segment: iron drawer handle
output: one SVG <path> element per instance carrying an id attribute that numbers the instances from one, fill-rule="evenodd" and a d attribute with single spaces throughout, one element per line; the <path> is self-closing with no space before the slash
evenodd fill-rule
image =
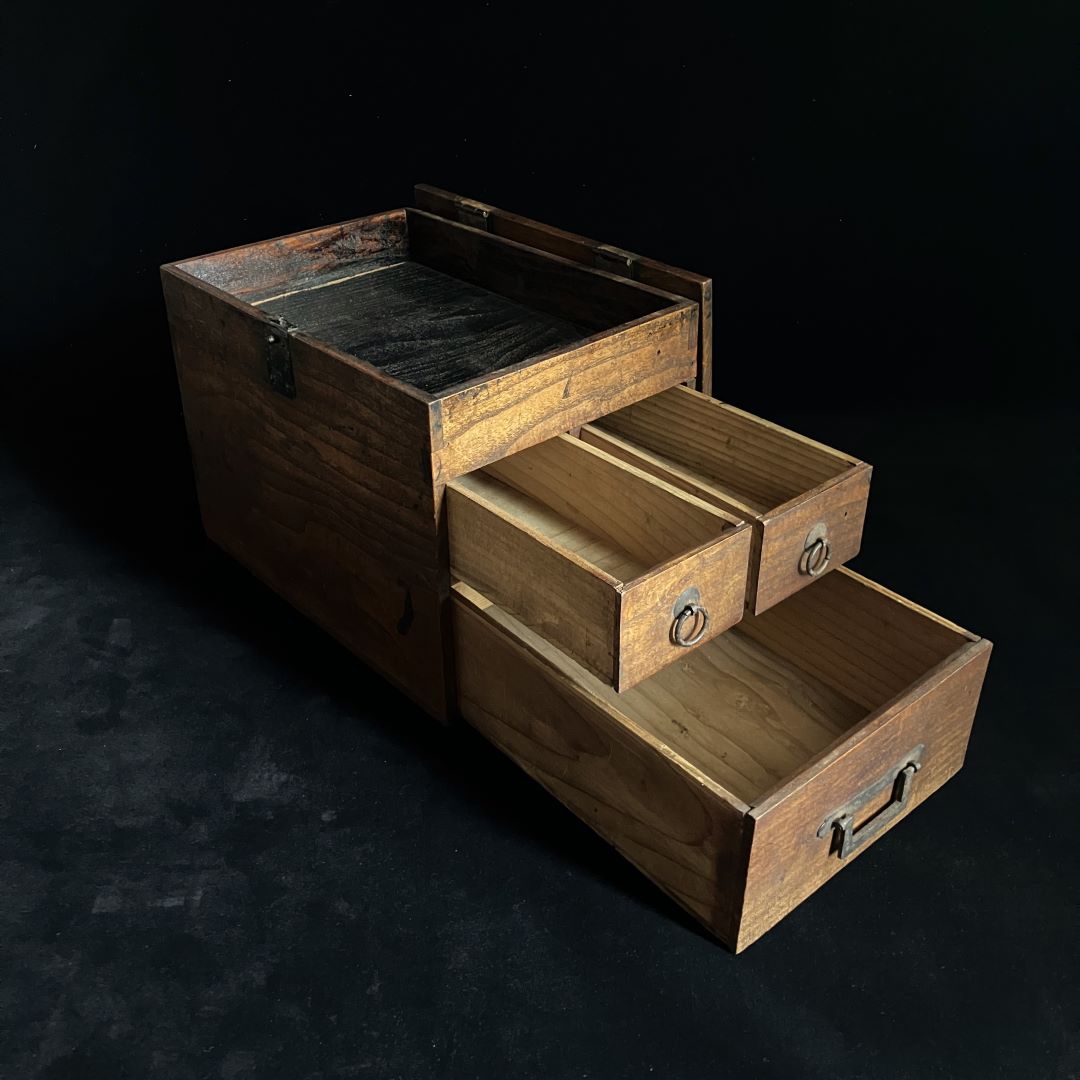
<path id="1" fill-rule="evenodd" d="M 672 629 L 672 641 L 679 646 L 689 648 L 699 643 L 704 637 L 707 631 L 709 623 L 708 611 L 698 603 L 687 603 L 676 616 Z M 684 637 L 685 628 L 688 622 L 691 627 L 697 626 L 696 631 L 689 637 Z"/>
<path id="2" fill-rule="evenodd" d="M 804 548 L 799 561 L 799 571 L 812 577 L 819 575 L 826 570 L 829 564 L 831 556 L 831 550 L 827 534 L 827 523 L 818 521 L 809 531 L 804 542 Z"/>
<path id="3" fill-rule="evenodd" d="M 830 546 L 826 538 L 818 538 L 813 544 L 804 551 L 800 564 L 800 569 L 811 577 L 816 576 L 826 569 L 830 561 L 831 555 Z"/>
<path id="4" fill-rule="evenodd" d="M 841 861 L 869 842 L 908 809 L 914 779 L 921 766 L 919 758 L 923 749 L 921 744 L 913 750 L 894 774 L 891 772 L 862 791 L 844 806 L 828 815 L 817 831 L 819 839 L 831 834 L 832 841 L 829 852 L 836 851 Z M 891 786 L 893 795 L 888 803 L 860 825 L 855 822 L 856 812 Z"/>

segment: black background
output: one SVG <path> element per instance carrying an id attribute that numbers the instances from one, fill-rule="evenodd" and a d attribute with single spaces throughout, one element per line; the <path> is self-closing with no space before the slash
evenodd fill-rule
<path id="1" fill-rule="evenodd" d="M 4 826 L 0 830 L 0 1066 L 13 1076 L 312 1077 L 1080 1077 L 1077 1000 L 1076 445 L 1076 34 L 1072 5 L 878 5 L 536 9 L 472 3 L 436 10 L 307 2 L 288 9 L 185 5 L 7 11 L 0 17 L 4 202 L 0 654 Z M 434 183 L 715 277 L 717 395 L 856 454 L 876 466 L 860 570 L 997 642 L 965 770 L 904 825 L 737 959 L 717 947 L 606 846 L 469 731 L 441 731 L 202 540 L 156 272 L 158 263 L 406 204 L 414 181 Z"/>

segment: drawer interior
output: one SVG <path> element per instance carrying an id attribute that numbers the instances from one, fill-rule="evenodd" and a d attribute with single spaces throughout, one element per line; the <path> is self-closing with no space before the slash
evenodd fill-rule
<path id="1" fill-rule="evenodd" d="M 459 582 L 455 587 L 466 600 L 588 694 L 604 701 L 626 724 L 640 729 L 730 794 L 734 803 L 752 806 L 811 766 L 829 747 L 867 721 L 876 712 L 974 640 L 967 632 L 842 568 L 759 616 L 750 617 L 620 695 L 489 599 Z"/>
<path id="2" fill-rule="evenodd" d="M 847 473 L 858 461 L 832 449 L 686 387 L 675 387 L 596 420 L 582 436 L 613 454 L 632 454 L 641 467 L 652 465 L 702 495 L 744 513 L 762 516 Z"/>
<path id="3" fill-rule="evenodd" d="M 524 528 L 542 535 L 555 547 L 572 554 L 623 584 L 667 561 L 714 540 L 739 524 L 734 518 L 681 495 L 600 454 L 579 449 L 571 438 L 560 437 L 496 462 L 456 480 L 455 485 L 473 493 Z"/>
<path id="4" fill-rule="evenodd" d="M 411 208 L 309 234 L 303 234 L 180 263 L 179 268 L 232 294 L 316 339 L 376 367 L 394 379 L 433 397 L 461 385 L 563 350 L 651 314 L 687 304 L 679 297 L 608 275 L 500 237 Z"/>

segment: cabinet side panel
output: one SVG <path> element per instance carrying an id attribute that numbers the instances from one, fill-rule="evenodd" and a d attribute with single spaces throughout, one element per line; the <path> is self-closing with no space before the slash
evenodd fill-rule
<path id="1" fill-rule="evenodd" d="M 448 699 L 443 651 L 448 573 L 440 544 L 431 471 L 430 423 L 427 405 L 367 371 L 296 337 L 289 343 L 297 396 L 289 399 L 271 388 L 266 377 L 266 327 L 245 305 L 167 269 L 163 281 L 204 526 L 209 536 L 273 589 L 438 718 L 446 716 Z"/>
<path id="2" fill-rule="evenodd" d="M 522 768 L 722 940 L 734 945 L 735 918 L 744 880 L 745 862 L 743 843 L 744 813 L 721 799 L 652 744 L 628 729 L 560 672 L 548 666 L 461 594 L 452 595 L 460 709 L 466 719 Z"/>

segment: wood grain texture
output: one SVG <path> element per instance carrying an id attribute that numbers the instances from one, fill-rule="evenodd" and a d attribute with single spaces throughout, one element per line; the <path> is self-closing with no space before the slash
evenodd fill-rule
<path id="1" fill-rule="evenodd" d="M 583 339 L 589 334 L 577 325 L 408 259 L 349 276 L 330 284 L 290 292 L 261 304 L 262 309 L 284 318 L 304 332 L 381 369 L 389 375 L 433 395 L 455 385 L 525 361 L 534 356 Z"/>
<path id="2" fill-rule="evenodd" d="M 480 384 L 445 393 L 434 405 L 435 445 L 438 479 L 444 482 L 588 422 L 605 413 L 661 391 L 692 376 L 695 362 L 697 307 L 685 304 L 591 338 L 583 343 L 502 372 Z"/>
<path id="3" fill-rule="evenodd" d="M 415 202 L 418 207 L 445 218 L 475 225 L 480 214 L 487 229 L 492 233 L 588 266 L 596 266 L 598 261 L 612 272 L 635 279 L 653 287 L 682 296 L 700 306 L 697 388 L 708 394 L 712 393 L 713 319 L 713 281 L 705 276 L 672 267 L 651 259 L 610 248 L 606 245 L 509 212 L 485 203 L 480 203 L 422 183 L 415 188 Z M 627 256 L 630 261 L 605 258 L 603 252 L 614 252 Z"/>
<path id="4" fill-rule="evenodd" d="M 740 626 L 741 631 L 811 673 L 869 711 L 881 707 L 965 645 L 978 639 L 974 635 L 844 567 L 822 579 L 814 588 L 797 594 L 758 617 L 747 617 Z"/>
<path id="5" fill-rule="evenodd" d="M 447 717 L 455 701 L 448 620 L 449 559 L 443 498 L 445 479 L 483 464 L 485 458 L 529 445 L 683 378 L 693 362 L 696 309 L 683 300 L 571 264 L 548 267 L 552 257 L 482 233 L 479 246 L 469 231 L 438 220 L 420 223 L 421 247 L 463 261 L 463 278 L 454 282 L 422 262 L 405 271 L 413 244 L 407 213 L 396 211 L 165 266 L 162 274 L 204 521 L 208 534 L 268 584 L 439 718 Z M 278 395 L 267 384 L 266 342 L 280 312 L 307 324 L 288 338 L 297 397 Z M 587 307 L 580 290 L 596 288 L 599 308 L 616 314 L 658 312 L 584 338 L 559 315 L 560 296 Z M 444 403 L 405 378 L 435 390 L 455 382 Z M 505 289 L 498 297 L 484 292 L 484 280 Z M 379 294 L 358 302 L 360 283 Z M 339 344 L 365 355 L 351 357 Z"/>
<path id="6" fill-rule="evenodd" d="M 857 555 L 861 546 L 872 471 L 869 465 L 861 464 L 851 468 L 835 480 L 827 482 L 770 513 L 761 523 L 759 555 L 752 612 L 759 614 L 802 589 L 812 581 L 821 582 L 834 570 Z M 801 571 L 800 564 L 811 528 L 824 524 L 830 547 L 830 563 L 823 572 L 812 578 Z"/>
<path id="7" fill-rule="evenodd" d="M 606 682 L 623 691 L 687 652 L 671 640 L 677 599 L 690 586 L 697 588 L 710 619 L 704 642 L 741 619 L 750 534 L 748 526 L 732 522 L 728 516 L 572 438 L 561 435 L 450 483 L 447 494 L 452 573 L 479 589 Z"/>
<path id="8" fill-rule="evenodd" d="M 961 767 L 991 644 L 845 570 L 817 589 L 804 591 L 764 615 L 741 624 L 621 695 L 468 585 L 453 586 L 462 708 L 468 719 L 733 948 L 743 949 L 856 856 L 839 861 L 828 836 L 816 836 L 829 814 L 877 781 L 889 779 L 903 757 L 924 746 L 909 805 L 896 821 L 925 799 Z M 688 864 L 698 867 L 696 851 L 672 842 L 693 804 L 655 798 L 648 770 L 624 765 L 624 754 L 637 760 L 655 753 L 702 786 L 724 807 L 726 846 L 719 872 L 683 874 Z M 891 674 L 900 691 L 874 708 L 849 698 L 841 688 L 863 686 L 850 672 L 865 661 L 870 680 L 889 662 L 890 643 L 907 632 L 917 638 Z M 804 661 L 821 638 L 831 638 L 834 658 L 812 670 Z M 760 635 L 761 626 L 797 625 L 807 619 L 801 634 Z M 677 860 L 656 858 L 664 850 L 679 852 Z M 780 617 L 789 605 L 799 616 L 791 621 Z M 618 732 L 619 750 L 612 751 L 612 732 Z M 737 840 L 736 816 L 746 822 Z M 820 604 L 822 619 L 810 618 Z"/>
<path id="9" fill-rule="evenodd" d="M 795 776 L 865 718 L 866 710 L 781 656 L 733 628 L 625 692 L 618 693 L 503 608 L 461 581 L 453 589 L 483 602 L 486 617 L 510 637 L 524 645 L 542 663 L 559 671 L 586 696 L 597 698 L 716 785 L 733 804 L 748 807 Z"/>
<path id="10" fill-rule="evenodd" d="M 871 467 L 793 432 L 680 386 L 605 416 L 581 429 L 582 439 L 721 508 L 747 516 L 755 530 L 746 606 L 758 614 L 827 574 L 859 552 L 871 477 Z M 811 528 L 824 524 L 832 555 L 827 570 L 813 578 L 799 567 Z"/>
<path id="11" fill-rule="evenodd" d="M 751 812 L 753 827 L 744 903 L 735 950 L 746 947 L 901 821 L 961 768 L 991 649 L 988 641 L 971 642 L 919 681 L 800 778 Z M 894 775 L 897 763 L 917 745 L 925 746 L 906 809 L 842 862 L 830 849 L 831 835 L 819 839 L 816 833 L 829 814 L 874 782 Z M 887 906 L 888 895 L 875 897 L 849 916 L 854 930 L 861 918 L 874 917 L 874 908 Z"/>
<path id="12" fill-rule="evenodd" d="M 410 208 L 406 210 L 411 258 L 454 277 L 563 318 L 594 331 L 612 328 L 655 312 L 688 303 L 682 297 L 627 280 L 601 270 L 584 267 L 569 260 Z"/>
<path id="13" fill-rule="evenodd" d="M 395 210 L 337 224 L 226 250 L 173 264 L 178 269 L 229 294 L 253 303 L 275 294 L 343 276 L 362 268 L 406 257 L 409 250 L 405 210 Z"/>
<path id="14" fill-rule="evenodd" d="M 653 478 L 569 436 L 560 436 L 489 464 L 483 471 L 551 508 L 575 524 L 609 540 L 611 544 L 628 553 L 641 567 L 651 567 L 700 545 L 714 541 L 718 535 L 739 523 L 737 519 L 685 495 L 662 481 Z"/>
<path id="15" fill-rule="evenodd" d="M 673 559 L 625 585 L 621 591 L 618 633 L 619 646 L 615 688 L 622 693 L 671 664 L 684 662 L 689 654 L 722 634 L 742 618 L 752 534 L 750 526 L 745 523 L 719 536 L 718 540 Z M 709 621 L 700 643 L 690 649 L 676 644 L 672 637 L 677 601 L 687 588 L 695 588 Z"/>
<path id="16" fill-rule="evenodd" d="M 462 714 L 476 728 L 719 937 L 734 941 L 736 913 L 735 890 L 725 886 L 742 878 L 744 863 L 744 808 L 727 800 L 706 778 L 677 758 L 601 699 L 583 692 L 565 672 L 541 662 L 526 644 L 507 635 L 490 616 L 487 601 L 465 587 L 454 586 L 454 631 L 457 644 L 459 700 Z"/>
<path id="17" fill-rule="evenodd" d="M 162 275 L 203 519 L 207 534 L 284 598 L 358 654 L 435 716 L 446 717 L 450 703 L 444 659 L 444 612 L 449 576 L 442 558 L 432 477 L 429 405 L 373 370 L 297 335 L 290 342 L 297 392 L 293 400 L 272 391 L 266 380 L 266 325 L 259 312 L 171 266 Z"/>
<path id="18" fill-rule="evenodd" d="M 616 674 L 618 581 L 568 547 L 556 546 L 519 514 L 510 515 L 496 500 L 485 497 L 485 486 L 466 476 L 446 489 L 452 573 L 494 598 L 548 640 L 553 642 L 607 682 L 613 682 Z"/>

